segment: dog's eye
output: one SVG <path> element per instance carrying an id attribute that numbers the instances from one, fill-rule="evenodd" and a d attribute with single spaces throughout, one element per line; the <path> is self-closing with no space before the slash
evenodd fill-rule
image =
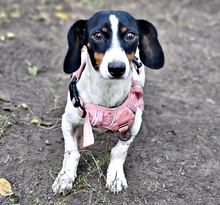
<path id="1" fill-rule="evenodd" d="M 99 41 L 104 39 L 104 37 L 102 33 L 100 32 L 96 32 L 93 36 L 95 40 Z"/>
<path id="2" fill-rule="evenodd" d="M 127 41 L 131 41 L 134 40 L 135 36 L 135 34 L 131 32 L 127 33 L 127 34 L 125 38 Z"/>

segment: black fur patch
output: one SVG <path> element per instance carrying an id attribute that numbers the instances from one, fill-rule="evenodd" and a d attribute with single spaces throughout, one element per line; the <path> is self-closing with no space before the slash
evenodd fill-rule
<path id="1" fill-rule="evenodd" d="M 86 35 L 87 41 L 90 45 L 90 48 L 88 48 L 89 53 L 93 67 L 97 69 L 98 66 L 97 61 L 94 56 L 94 53 L 101 53 L 104 55 L 106 51 L 110 48 L 112 41 L 112 32 L 110 19 L 110 15 L 115 15 L 119 22 L 118 33 L 118 37 L 121 48 L 128 54 L 135 53 L 136 50 L 138 45 L 139 37 L 138 39 L 139 34 L 139 30 L 137 22 L 131 15 L 126 12 L 120 11 L 102 11 L 95 14 L 87 21 L 86 28 Z M 134 33 L 137 37 L 134 41 L 128 41 L 125 39 L 126 35 L 130 32 Z M 94 35 L 98 32 L 99 32 L 103 35 L 103 39 L 101 40 L 95 40 Z M 121 28 L 123 28 L 123 26 L 127 28 L 126 32 L 122 32 Z"/>
<path id="2" fill-rule="evenodd" d="M 132 56 L 136 51 L 137 47 L 139 47 L 140 54 L 140 58 L 144 65 L 150 68 L 156 69 L 161 68 L 164 64 L 164 56 L 162 48 L 158 40 L 157 31 L 153 24 L 147 21 L 143 20 L 137 20 L 128 13 L 123 11 L 101 11 L 94 14 L 90 19 L 86 20 L 80 20 L 73 24 L 70 29 L 68 33 L 68 43 L 69 47 L 65 58 L 64 65 L 64 71 L 67 73 L 71 73 L 77 70 L 81 63 L 81 48 L 85 45 L 87 46 L 93 67 L 98 71 L 102 59 L 105 53 L 110 47 L 112 43 L 112 31 L 110 19 L 110 15 L 114 15 L 118 20 L 118 34 L 117 34 L 120 46 L 125 52 L 128 56 Z"/>

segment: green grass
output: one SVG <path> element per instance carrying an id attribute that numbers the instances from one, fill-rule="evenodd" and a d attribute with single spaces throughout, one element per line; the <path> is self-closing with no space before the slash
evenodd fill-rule
<path id="1" fill-rule="evenodd" d="M 4 135 L 4 131 L 5 132 L 7 128 L 10 124 L 6 115 L 0 115 L 0 137 Z"/>
<path id="2" fill-rule="evenodd" d="M 0 23 L 3 22 L 7 22 L 8 20 L 8 15 L 5 8 L 4 7 L 0 5 Z"/>

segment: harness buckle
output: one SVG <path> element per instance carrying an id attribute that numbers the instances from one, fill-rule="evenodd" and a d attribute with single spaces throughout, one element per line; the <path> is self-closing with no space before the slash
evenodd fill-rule
<path id="1" fill-rule="evenodd" d="M 135 55 L 132 61 L 135 65 L 137 69 L 136 68 L 138 75 L 140 73 L 139 70 L 139 69 L 142 65 L 142 63 L 137 60 L 139 60 Z"/>
<path id="2" fill-rule="evenodd" d="M 83 114 L 80 114 L 82 118 L 85 118 L 87 113 L 84 106 L 80 105 L 79 108 L 81 109 L 82 113 Z"/>
<path id="3" fill-rule="evenodd" d="M 77 81 L 77 77 L 75 75 L 71 80 L 70 85 L 69 83 L 70 98 L 72 102 L 73 98 L 75 99 L 74 107 L 78 107 L 80 106 L 80 102 L 79 95 L 76 85 Z"/>
<path id="4" fill-rule="evenodd" d="M 128 129 L 129 127 L 128 128 L 128 123 L 127 123 L 120 125 L 116 133 L 118 137 L 121 141 L 128 141 L 131 137 L 132 136 L 131 133 L 130 129 Z"/>
<path id="5" fill-rule="evenodd" d="M 118 139 L 122 141 L 126 141 L 130 140 L 132 136 L 131 133 L 130 129 L 127 131 L 122 133 L 126 136 L 123 136 L 121 132 L 119 130 L 116 132 Z"/>

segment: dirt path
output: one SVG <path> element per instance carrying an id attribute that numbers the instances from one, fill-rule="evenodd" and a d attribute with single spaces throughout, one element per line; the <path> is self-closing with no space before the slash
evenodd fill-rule
<path id="1" fill-rule="evenodd" d="M 125 1 L 107 3 L 100 0 L 90 1 L 69 1 L 47 0 L 29 1 L 25 4 L 15 0 L 0 0 L 0 115 L 1 119 L 0 130 L 0 178 L 5 178 L 11 183 L 14 194 L 9 197 L 0 196 L 0 204 L 40 205 L 51 204 L 59 205 L 92 204 L 121 204 L 190 205 L 215 205 L 220 204 L 220 125 L 220 5 L 219 0 L 201 1 L 185 0 L 181 1 L 173 0 L 160 3 L 152 0 Z M 95 145 L 90 149 L 82 152 L 77 181 L 71 194 L 65 197 L 53 195 L 51 187 L 54 179 L 61 167 L 63 152 L 63 142 L 60 128 L 61 116 L 64 109 L 69 76 L 63 74 L 62 69 L 63 60 L 66 50 L 66 34 L 70 25 L 78 18 L 88 18 L 91 14 L 100 9 L 108 9 L 127 10 L 136 17 L 149 20 L 157 27 L 160 40 L 166 56 L 166 64 L 164 68 L 158 71 L 147 69 L 147 75 L 145 91 L 145 101 L 144 122 L 140 132 L 130 150 L 125 166 L 125 170 L 129 183 L 126 191 L 117 195 L 110 194 L 105 188 L 105 177 L 110 149 L 115 143 L 117 138 L 109 136 L 97 136 Z M 52 123 L 52 127 L 38 126 L 30 122 L 35 119 L 48 123 Z M 9 122 L 10 126 L 4 126 Z"/>

